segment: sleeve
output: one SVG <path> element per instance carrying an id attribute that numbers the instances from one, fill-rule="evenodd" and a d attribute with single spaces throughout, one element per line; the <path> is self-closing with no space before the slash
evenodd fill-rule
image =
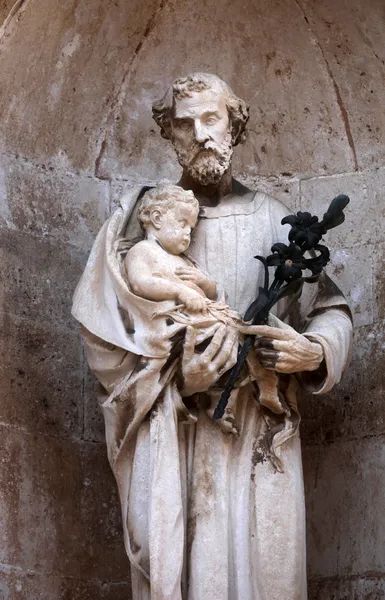
<path id="1" fill-rule="evenodd" d="M 331 388 L 340 381 L 344 370 L 350 361 L 352 344 L 352 315 L 345 298 L 337 286 L 326 274 L 322 273 L 317 283 L 305 283 L 301 298 L 293 303 L 291 310 L 291 324 L 311 341 L 319 343 L 323 347 L 324 359 L 319 368 L 312 372 L 304 372 L 299 375 L 299 380 L 303 388 L 315 394 L 327 393 Z"/>

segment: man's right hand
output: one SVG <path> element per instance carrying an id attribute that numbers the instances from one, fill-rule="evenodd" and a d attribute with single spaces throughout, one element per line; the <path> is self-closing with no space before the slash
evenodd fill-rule
<path id="1" fill-rule="evenodd" d="M 234 366 L 237 360 L 238 340 L 238 335 L 236 330 L 232 328 L 228 328 L 224 325 L 220 325 L 214 335 L 208 347 L 201 354 L 195 353 L 196 337 L 196 333 L 192 327 L 187 327 L 186 335 L 182 359 L 182 365 L 183 387 L 181 391 L 182 396 L 189 396 L 196 393 L 208 391 L 209 388 L 214 385 L 223 374 Z"/>

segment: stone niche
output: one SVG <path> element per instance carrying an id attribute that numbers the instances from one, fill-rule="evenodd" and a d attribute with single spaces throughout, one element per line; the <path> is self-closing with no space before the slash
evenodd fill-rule
<path id="1" fill-rule="evenodd" d="M 295 209 L 323 210 L 334 195 L 345 192 L 352 198 L 345 224 L 328 237 L 334 258 L 329 269 L 347 295 L 355 317 L 355 349 L 349 374 L 332 394 L 302 400 L 302 436 L 307 498 L 309 595 L 310 600 L 376 600 L 385 597 L 385 462 L 383 392 L 384 253 L 385 125 L 385 12 L 382 0 L 205 0 L 118 0 L 114 1 L 4 0 L 0 3 L 0 237 L 1 360 L 0 443 L 0 600 L 128 600 L 130 596 L 129 566 L 123 548 L 119 508 L 114 482 L 108 466 L 94 380 L 87 371 L 77 327 L 70 317 L 71 297 L 95 235 L 124 189 L 134 184 L 176 179 L 179 173 L 171 148 L 161 139 L 151 118 L 151 103 L 175 76 L 194 70 L 217 73 L 251 104 L 250 132 L 245 145 L 236 151 L 235 175 L 248 184 L 267 191 Z"/>

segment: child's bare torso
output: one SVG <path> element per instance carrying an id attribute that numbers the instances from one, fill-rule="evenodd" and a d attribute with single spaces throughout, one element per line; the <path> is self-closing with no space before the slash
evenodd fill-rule
<path id="1" fill-rule="evenodd" d="M 127 254 L 126 261 L 130 263 L 130 271 L 139 275 L 144 271 L 151 271 L 152 277 L 157 277 L 186 286 L 204 295 L 203 290 L 191 281 L 182 280 L 177 276 L 175 271 L 179 268 L 194 267 L 193 262 L 188 259 L 184 254 L 176 255 L 170 253 L 164 250 L 158 242 L 147 240 L 143 240 L 134 245 Z"/>
<path id="2" fill-rule="evenodd" d="M 152 270 L 152 274 L 166 278 L 175 281 L 180 281 L 175 272 L 178 267 L 194 266 L 193 264 L 184 254 L 174 255 L 164 250 L 159 243 L 143 240 L 136 245 L 138 254 L 142 250 L 144 250 L 143 257 L 147 266 L 150 264 Z"/>

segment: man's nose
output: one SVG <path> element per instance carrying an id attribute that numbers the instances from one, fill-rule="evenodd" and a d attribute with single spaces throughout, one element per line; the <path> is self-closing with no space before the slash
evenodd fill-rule
<path id="1" fill-rule="evenodd" d="M 194 123 L 194 136 L 196 141 L 201 144 L 209 140 L 210 139 L 207 131 L 205 127 L 199 120 L 195 120 Z"/>

